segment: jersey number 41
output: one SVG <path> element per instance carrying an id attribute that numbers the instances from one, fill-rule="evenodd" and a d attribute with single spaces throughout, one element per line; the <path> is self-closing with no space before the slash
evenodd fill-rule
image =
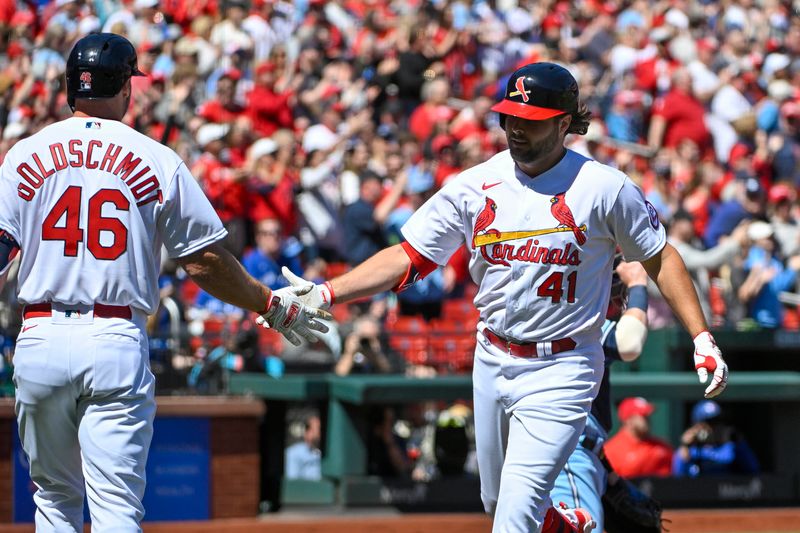
<path id="1" fill-rule="evenodd" d="M 563 288 L 564 274 L 561 272 L 554 272 L 544 280 L 537 290 L 537 296 L 545 298 L 550 297 L 553 303 L 560 303 L 563 296 Z M 567 277 L 567 296 L 566 301 L 569 303 L 575 303 L 575 295 L 577 275 L 577 271 L 572 271 Z"/>

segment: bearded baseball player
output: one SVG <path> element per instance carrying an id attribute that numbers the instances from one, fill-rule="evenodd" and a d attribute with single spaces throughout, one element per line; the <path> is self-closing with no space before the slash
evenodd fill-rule
<path id="1" fill-rule="evenodd" d="M 509 79 L 504 99 L 495 105 L 510 148 L 452 179 L 411 217 L 402 230 L 406 242 L 383 250 L 344 275 L 315 287 L 301 298 L 312 307 L 360 298 L 391 289 L 399 290 L 446 262 L 462 244 L 471 249 L 470 272 L 479 289 L 474 302 L 480 313 L 473 376 L 475 429 L 482 498 L 486 511 L 494 517 L 494 532 L 555 532 L 564 526 L 552 517 L 570 517 L 574 529 L 583 533 L 593 530 L 595 523 L 583 510 L 554 513 L 549 495 L 556 479 L 579 440 L 604 373 L 602 330 L 608 304 L 612 264 L 617 244 L 628 261 L 640 261 L 694 340 L 694 360 L 701 383 L 713 376 L 704 393 L 710 398 L 722 392 L 727 382 L 727 368 L 705 322 L 693 284 L 678 253 L 668 244 L 655 210 L 625 174 L 564 148 L 566 134 L 586 134 L 590 114 L 579 99 L 577 82 L 565 68 L 551 63 L 534 63 L 516 70 Z M 294 286 L 307 287 L 305 280 L 292 277 Z"/>
<path id="2" fill-rule="evenodd" d="M 102 33 L 88 35 L 77 42 L 68 59 L 66 74 L 67 96 L 75 116 L 47 127 L 12 147 L 0 168 L 0 260 L 4 271 L 16 250 L 21 253 L 18 295 L 24 318 L 14 357 L 17 419 L 22 446 L 29 459 L 31 477 L 37 488 L 35 522 L 37 532 L 83 532 L 83 499 L 87 496 L 94 531 L 138 532 L 144 512 L 145 466 L 152 434 L 155 405 L 145 320 L 159 305 L 157 281 L 162 244 L 203 289 L 225 301 L 260 314 L 259 318 L 298 344 L 297 335 L 313 338 L 310 331 L 328 329 L 315 318 L 329 318 L 327 312 L 309 309 L 297 299 L 297 291 L 285 291 L 280 298 L 252 278 L 220 244 L 227 231 L 177 153 L 120 123 L 131 99 L 131 76 L 141 76 L 134 47 L 124 37 Z"/>

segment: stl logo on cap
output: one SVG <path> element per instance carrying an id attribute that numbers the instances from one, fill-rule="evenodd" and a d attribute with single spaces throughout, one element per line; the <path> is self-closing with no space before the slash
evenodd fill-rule
<path id="1" fill-rule="evenodd" d="M 85 91 L 90 91 L 92 88 L 92 79 L 91 72 L 85 71 L 81 73 L 79 80 L 80 80 L 80 90 Z"/>
<path id="2" fill-rule="evenodd" d="M 509 93 L 509 97 L 519 96 L 521 95 L 523 102 L 528 102 L 530 98 L 528 96 L 531 92 L 530 90 L 526 90 L 524 84 L 525 76 L 521 76 L 516 79 L 515 86 L 517 90 Z"/>

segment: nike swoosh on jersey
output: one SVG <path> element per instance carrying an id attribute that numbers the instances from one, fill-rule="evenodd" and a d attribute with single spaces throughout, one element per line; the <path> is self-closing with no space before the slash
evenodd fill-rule
<path id="1" fill-rule="evenodd" d="M 22 328 L 22 333 L 23 333 L 33 328 L 38 326 L 38 324 L 34 324 L 32 325 L 26 326 Z"/>
<path id="2" fill-rule="evenodd" d="M 492 184 L 483 183 L 482 188 L 484 191 L 489 189 L 493 187 L 502 183 L 502 181 L 497 182 Z"/>

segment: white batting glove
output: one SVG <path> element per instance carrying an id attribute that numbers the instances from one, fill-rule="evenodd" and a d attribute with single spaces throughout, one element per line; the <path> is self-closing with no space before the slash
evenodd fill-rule
<path id="1" fill-rule="evenodd" d="M 309 287 L 308 291 L 304 292 L 300 300 L 307 306 L 319 309 L 329 309 L 332 305 L 334 301 L 334 295 L 330 283 L 326 281 L 324 284 L 315 284 L 293 273 L 288 267 L 284 266 L 282 269 L 282 274 L 291 284 L 292 288 L 304 288 Z M 279 294 L 287 288 L 277 290 Z"/>
<path id="2" fill-rule="evenodd" d="M 302 344 L 298 335 L 312 343 L 316 340 L 312 332 L 317 331 L 325 333 L 330 329 L 320 319 L 330 320 L 332 316 L 323 310 L 306 305 L 300 298 L 311 290 L 311 286 L 307 285 L 303 287 L 290 287 L 272 292 L 264 313 L 256 318 L 256 323 L 266 328 L 273 328 L 285 336 L 288 341 L 297 346 Z"/>
<path id="3" fill-rule="evenodd" d="M 693 339 L 695 347 L 694 356 L 694 363 L 701 383 L 706 384 L 709 372 L 713 373 L 712 380 L 705 392 L 705 398 L 712 398 L 722 393 L 727 386 L 728 374 L 728 367 L 722 357 L 721 351 L 717 346 L 712 336 L 709 332 L 705 331 L 699 334 Z"/>

